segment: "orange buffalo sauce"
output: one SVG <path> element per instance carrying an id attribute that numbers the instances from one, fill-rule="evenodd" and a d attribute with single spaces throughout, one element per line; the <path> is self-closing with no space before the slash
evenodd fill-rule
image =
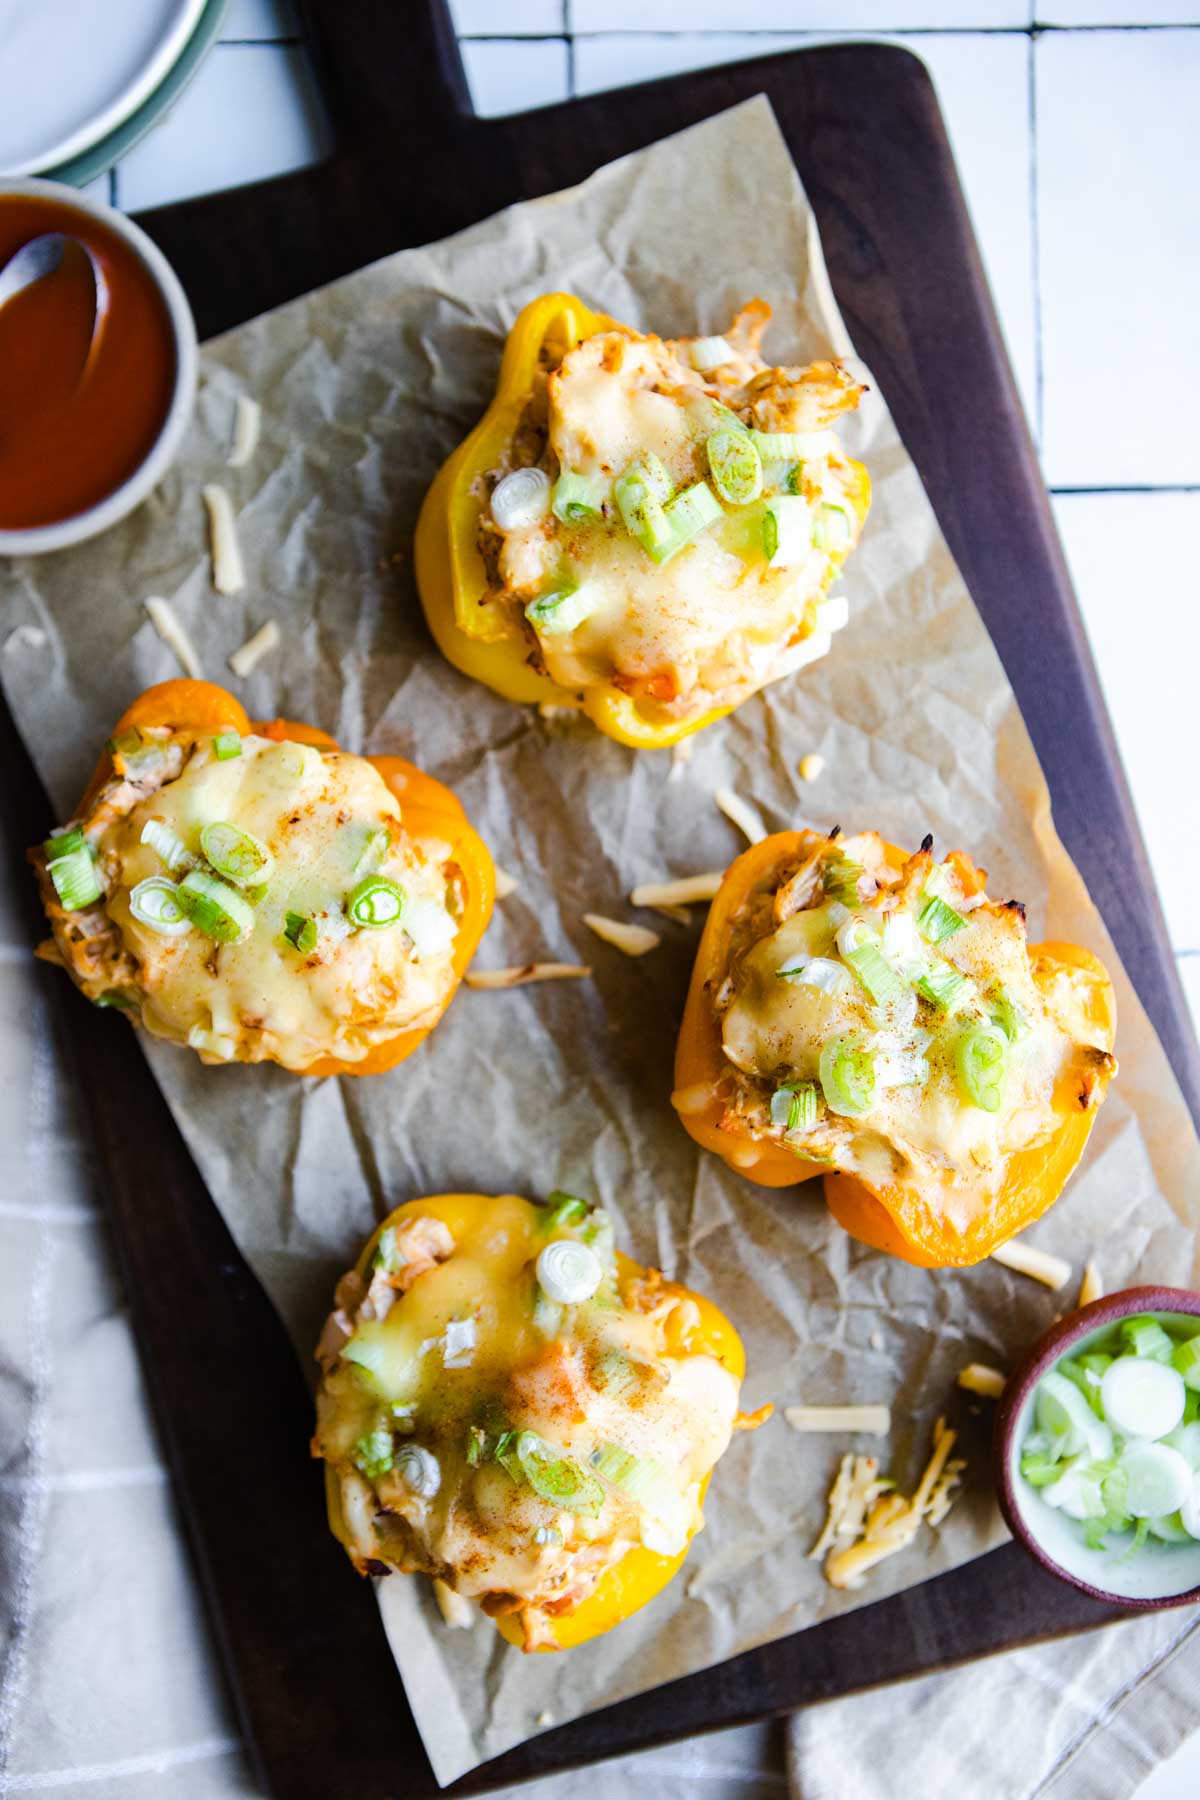
<path id="1" fill-rule="evenodd" d="M 35 196 L 0 196 L 0 268 L 30 238 L 57 230 L 78 238 L 96 254 L 108 285 L 110 303 L 85 375 L 93 313 L 92 282 L 86 258 L 69 245 L 60 267 L 0 307 L 0 529 L 20 529 L 62 521 L 102 501 L 136 471 L 152 448 L 169 410 L 176 375 L 176 352 L 170 316 L 153 278 L 132 248 L 103 224 L 69 205 Z"/>

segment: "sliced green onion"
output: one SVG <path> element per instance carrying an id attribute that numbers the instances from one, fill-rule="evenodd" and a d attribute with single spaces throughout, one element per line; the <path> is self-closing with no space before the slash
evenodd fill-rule
<path id="1" fill-rule="evenodd" d="M 139 1002 L 135 997 L 128 995 L 117 989 L 109 989 L 101 993 L 93 1003 L 97 1006 L 103 1008 L 114 1008 L 119 1010 L 133 1012 L 139 1010 Z"/>
<path id="2" fill-rule="evenodd" d="M 851 918 L 840 927 L 837 936 L 839 951 L 843 959 L 852 969 L 873 1002 L 880 1005 L 898 1001 L 905 993 L 907 985 L 885 959 L 876 934 L 861 919 Z"/>
<path id="3" fill-rule="evenodd" d="M 369 831 L 351 872 L 356 876 L 362 876 L 376 872 L 387 854 L 390 843 L 390 833 L 385 827 Z"/>
<path id="4" fill-rule="evenodd" d="M 853 516 L 848 508 L 840 503 L 822 502 L 818 504 L 812 526 L 812 543 L 828 554 L 837 554 L 849 548 L 853 535 Z"/>
<path id="5" fill-rule="evenodd" d="M 967 921 L 961 914 L 947 904 L 939 895 L 926 895 L 917 915 L 918 928 L 927 941 L 934 943 L 941 942 L 965 926 Z"/>
<path id="6" fill-rule="evenodd" d="M 808 502 L 799 496 L 785 495 L 771 498 L 765 504 L 762 526 L 764 552 L 771 567 L 790 567 L 803 562 L 808 556 L 811 546 L 811 517 Z"/>
<path id="7" fill-rule="evenodd" d="M 622 1351 L 610 1347 L 605 1349 L 598 1358 L 591 1374 L 592 1385 L 614 1398 L 619 1398 L 636 1385 L 638 1378 L 633 1364 Z"/>
<path id="8" fill-rule="evenodd" d="M 751 439 L 745 433 L 723 430 L 711 434 L 706 441 L 706 451 L 713 482 L 721 499 L 732 505 L 744 505 L 760 497 L 763 485 L 763 469 L 761 460 Z"/>
<path id="9" fill-rule="evenodd" d="M 227 821 L 218 821 L 204 825 L 200 835 L 201 848 L 210 865 L 224 878 L 242 888 L 269 881 L 274 869 L 274 859 L 266 845 L 251 833 Z"/>
<path id="10" fill-rule="evenodd" d="M 194 925 L 206 935 L 221 943 L 234 943 L 242 940 L 253 930 L 255 919 L 254 911 L 248 900 L 233 887 L 199 869 L 188 872 L 177 888 L 178 902 Z"/>
<path id="11" fill-rule="evenodd" d="M 413 1492 L 423 1498 L 432 1498 L 438 1493 L 441 1483 L 441 1472 L 437 1458 L 425 1447 L 407 1442 L 395 1453 L 395 1472 Z"/>
<path id="12" fill-rule="evenodd" d="M 859 901 L 859 884 L 865 873 L 864 868 L 841 852 L 834 850 L 825 857 L 821 871 L 822 885 L 827 896 L 846 905 L 857 905 Z"/>
<path id="13" fill-rule="evenodd" d="M 794 495 L 803 495 L 803 477 L 804 465 L 803 461 L 797 461 L 789 468 L 784 485 L 788 493 Z"/>
<path id="14" fill-rule="evenodd" d="M 286 914 L 284 936 L 289 943 L 301 954 L 307 954 L 316 946 L 318 939 L 318 927 L 315 919 L 289 910 Z"/>
<path id="15" fill-rule="evenodd" d="M 539 1546 L 560 1546 L 563 1542 L 563 1536 L 556 1526 L 539 1526 L 534 1530 L 533 1538 L 534 1543 Z"/>
<path id="16" fill-rule="evenodd" d="M 605 1272 L 601 1260 L 587 1244 L 570 1238 L 556 1238 L 541 1251 L 536 1262 L 536 1276 L 540 1288 L 552 1302 L 561 1305 L 578 1305 L 592 1298 L 603 1281 Z"/>
<path id="17" fill-rule="evenodd" d="M 380 1423 L 358 1440 L 352 1452 L 352 1459 L 356 1467 L 369 1479 L 373 1480 L 390 1471 L 394 1465 L 394 1446 L 391 1431 L 385 1424 Z"/>
<path id="18" fill-rule="evenodd" d="M 875 1095 L 874 1055 L 859 1038 L 845 1037 L 828 1041 L 821 1050 L 819 1066 L 820 1081 L 827 1105 L 841 1116 L 859 1117 L 870 1111 Z"/>
<path id="19" fill-rule="evenodd" d="M 1027 1452 L 1021 1456 L 1020 1469 L 1025 1480 L 1035 1487 L 1043 1487 L 1058 1479 L 1062 1472 L 1062 1464 L 1045 1453 Z"/>
<path id="20" fill-rule="evenodd" d="M 1121 1454 L 1121 1463 L 1127 1478 L 1127 1504 L 1129 1513 L 1141 1520 L 1178 1511 L 1189 1497 L 1193 1484 L 1192 1470 L 1180 1453 L 1164 1444 L 1151 1442 L 1137 1442 L 1127 1446 Z"/>
<path id="21" fill-rule="evenodd" d="M 931 966 L 913 980 L 915 991 L 941 1011 L 951 1011 L 969 984 L 967 978 L 949 964 L 942 962 Z"/>
<path id="22" fill-rule="evenodd" d="M 829 441 L 827 433 L 766 433 L 751 429 L 750 435 L 764 462 L 773 461 L 793 462 L 827 450 Z"/>
<path id="23" fill-rule="evenodd" d="M 476 1467 L 489 1459 L 491 1443 L 488 1433 L 481 1427 L 472 1425 L 469 1429 L 466 1450 L 466 1460 L 469 1466 Z"/>
<path id="24" fill-rule="evenodd" d="M 1135 1356 L 1150 1359 L 1164 1363 L 1172 1363 L 1176 1345 L 1153 1315 L 1139 1315 L 1122 1321 L 1121 1337 L 1128 1351 Z"/>
<path id="25" fill-rule="evenodd" d="M 573 630 L 591 615 L 597 606 L 599 597 L 595 589 L 564 581 L 528 603 L 524 615 L 541 635 L 555 635 Z"/>
<path id="26" fill-rule="evenodd" d="M 699 337 L 691 341 L 688 348 L 689 358 L 692 367 L 698 372 L 705 373 L 733 360 L 734 353 L 726 339 L 721 336 Z"/>
<path id="27" fill-rule="evenodd" d="M 133 916 L 158 934 L 167 937 L 180 937 L 192 930 L 192 922 L 183 909 L 176 885 L 164 877 L 155 876 L 138 883 L 130 893 L 129 902 Z"/>
<path id="28" fill-rule="evenodd" d="M 595 1517 L 603 1506 L 604 1490 L 599 1481 L 574 1460 L 562 1454 L 533 1431 L 523 1430 L 517 1434 L 513 1450 L 524 1479 L 539 1497 L 568 1510 Z"/>
<path id="29" fill-rule="evenodd" d="M 1200 1334 L 1174 1346 L 1172 1357 L 1173 1365 L 1182 1377 L 1187 1387 L 1192 1390 L 1200 1390 Z"/>
<path id="30" fill-rule="evenodd" d="M 400 923 L 407 904 L 407 895 L 404 889 L 390 879 L 374 874 L 359 882 L 347 897 L 344 911 L 356 927 L 371 929 L 387 929 Z"/>
<path id="31" fill-rule="evenodd" d="M 1059 1372 L 1075 1384 L 1098 1417 L 1104 1418 L 1104 1412 L 1101 1394 L 1101 1382 L 1103 1371 L 1096 1372 L 1087 1370 L 1081 1362 L 1069 1357 L 1063 1357 L 1056 1366 Z M 1093 1362 L 1111 1363 L 1112 1358 L 1089 1358 Z"/>
<path id="32" fill-rule="evenodd" d="M 197 861 L 177 834 L 162 820 L 152 818 L 147 820 L 142 829 L 140 841 L 151 848 L 162 860 L 172 872 L 193 867 Z"/>
<path id="33" fill-rule="evenodd" d="M 668 469 L 660 457 L 654 451 L 644 451 L 627 473 L 635 473 L 655 499 L 664 504 L 673 496 L 674 485 Z"/>
<path id="34" fill-rule="evenodd" d="M 665 1476 L 662 1467 L 650 1458 L 641 1457 L 615 1444 L 602 1442 L 591 1454 L 589 1460 L 591 1467 L 600 1478 L 619 1488 L 634 1500 L 644 1499 L 665 1484 Z"/>
<path id="35" fill-rule="evenodd" d="M 91 905 L 101 898 L 103 891 L 97 877 L 93 854 L 81 828 L 75 827 L 47 840 L 43 846 L 49 874 L 64 911 L 75 911 Z"/>
<path id="36" fill-rule="evenodd" d="M 1006 990 L 1001 989 L 992 999 L 991 1010 L 995 1022 L 1013 1045 L 1028 1037 L 1032 1028 L 1027 1014 Z"/>
<path id="37" fill-rule="evenodd" d="M 546 472 L 536 467 L 526 467 L 510 472 L 497 483 L 491 495 L 492 518 L 500 530 L 506 532 L 527 527 L 543 520 L 550 508 L 551 484 Z"/>
<path id="38" fill-rule="evenodd" d="M 594 522 L 602 517 L 603 505 L 609 491 L 609 482 L 600 474 L 587 475 L 564 469 L 555 484 L 552 499 L 552 511 L 560 522 L 571 524 L 584 524 Z"/>
<path id="39" fill-rule="evenodd" d="M 1181 1376 L 1168 1361 L 1160 1361 L 1157 1356 L 1132 1354 L 1117 1357 L 1102 1378 L 1101 1395 L 1105 1420 L 1123 1436 L 1156 1439 L 1164 1437 L 1181 1423 L 1185 1409 L 1186 1391 Z M 1153 1510 L 1160 1512 L 1171 1512 L 1175 1507 L 1165 1506 Z"/>
<path id="40" fill-rule="evenodd" d="M 371 1270 L 380 1269 L 389 1274 L 398 1273 L 405 1263 L 399 1256 L 396 1247 L 396 1228 L 389 1226 L 381 1232 L 371 1262 Z M 288 914 L 290 919 L 299 915 Z"/>
<path id="41" fill-rule="evenodd" d="M 224 761 L 239 757 L 242 753 L 241 737 L 236 731 L 227 731 L 213 738 L 212 742 L 214 754 L 218 761 Z"/>
<path id="42" fill-rule="evenodd" d="M 675 548 L 682 548 L 724 516 L 719 502 L 705 481 L 698 481 L 675 496 L 664 508 L 664 515 L 676 540 Z"/>
<path id="43" fill-rule="evenodd" d="M 955 1063 L 961 1088 L 970 1103 L 988 1112 L 998 1112 L 1002 1104 L 1008 1069 L 1008 1040 L 997 1027 L 984 1025 L 962 1034 L 955 1046 Z"/>
<path id="44" fill-rule="evenodd" d="M 570 1228 L 587 1218 L 592 1209 L 586 1200 L 559 1190 L 550 1192 L 545 1204 L 546 1210 L 540 1226 L 546 1232 L 562 1228 Z"/>
<path id="45" fill-rule="evenodd" d="M 688 403 L 688 411 L 693 424 L 700 434 L 705 437 L 718 430 L 731 430 L 751 436 L 750 429 L 733 410 L 709 396 L 701 394 Z"/>
<path id="46" fill-rule="evenodd" d="M 847 992 L 853 989 L 853 978 L 845 965 L 830 958 L 801 956 L 792 958 L 776 972 L 776 978 L 786 980 L 795 985 L 812 987 L 831 994 Z"/>
<path id="47" fill-rule="evenodd" d="M 386 1358 L 384 1346 L 378 1338 L 360 1338 L 352 1336 L 340 1352 L 341 1361 L 352 1363 L 366 1375 L 374 1377 L 383 1375 Z"/>
<path id="48" fill-rule="evenodd" d="M 772 1123 L 790 1134 L 810 1131 L 815 1127 L 818 1117 L 818 1097 L 816 1084 L 810 1080 L 780 1085 L 773 1093 L 770 1110 Z"/>

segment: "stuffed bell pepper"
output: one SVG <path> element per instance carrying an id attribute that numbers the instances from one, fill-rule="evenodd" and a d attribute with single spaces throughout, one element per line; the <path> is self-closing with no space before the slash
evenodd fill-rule
<path id="1" fill-rule="evenodd" d="M 1092 953 L 1065 943 L 1027 944 L 1022 904 L 987 897 L 984 874 L 957 850 L 939 864 L 928 841 L 911 857 L 871 833 L 847 839 L 803 831 L 774 834 L 747 851 L 730 867 L 713 904 L 697 957 L 677 1050 L 675 1106 L 688 1132 L 757 1184 L 783 1187 L 823 1173 L 826 1200 L 835 1218 L 856 1238 L 913 1263 L 937 1267 L 975 1264 L 1040 1215 L 1057 1198 L 1080 1156 L 1113 1073 L 1114 995 L 1107 973 Z"/>
<path id="2" fill-rule="evenodd" d="M 495 887 L 491 860 L 451 792 L 400 758 L 347 755 L 320 731 L 279 720 L 253 726 L 235 697 L 208 683 L 176 679 L 148 689 L 123 715 L 71 823 L 31 853 L 53 934 L 40 953 L 62 965 L 90 1000 L 119 1007 L 157 1036 L 194 1049 L 206 1063 L 273 1061 L 303 1074 L 371 1073 L 390 1068 L 412 1052 L 443 1014 L 489 920 Z"/>
<path id="3" fill-rule="evenodd" d="M 510 332 L 492 408 L 441 470 L 424 503 L 415 542 L 418 585 L 431 630 L 450 662 L 512 700 L 581 708 L 610 736 L 635 747 L 667 746 L 729 712 L 757 690 L 823 655 L 847 614 L 846 602 L 827 593 L 861 531 L 870 499 L 867 471 L 844 455 L 832 426 L 857 404 L 863 388 L 839 362 L 771 368 L 758 349 L 771 309 L 759 299 L 746 305 L 723 336 L 666 340 L 625 328 L 566 294 L 550 294 L 527 305 Z"/>
<path id="4" fill-rule="evenodd" d="M 505 1637 L 529 1651 L 569 1648 L 606 1631 L 654 1598 L 676 1573 L 702 1520 L 701 1506 L 709 1476 L 742 1418 L 737 1409 L 744 1357 L 736 1332 L 709 1302 L 638 1267 L 614 1249 L 609 1219 L 582 1199 L 557 1193 L 541 1206 L 518 1197 L 453 1194 L 410 1202 L 395 1211 L 369 1241 L 356 1268 L 341 1280 L 316 1353 L 322 1369 L 313 1452 L 325 1460 L 330 1524 L 361 1574 L 416 1573 L 435 1578 L 446 1613 L 490 1614 Z"/>

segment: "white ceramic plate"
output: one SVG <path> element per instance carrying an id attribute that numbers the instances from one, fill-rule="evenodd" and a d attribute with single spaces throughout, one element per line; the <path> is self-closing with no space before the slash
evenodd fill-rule
<path id="1" fill-rule="evenodd" d="M 49 168 L 81 153 L 129 117 L 163 80 L 185 46 L 203 10 L 203 0 L 71 0 L 0 0 L 0 173 L 17 176 Z"/>

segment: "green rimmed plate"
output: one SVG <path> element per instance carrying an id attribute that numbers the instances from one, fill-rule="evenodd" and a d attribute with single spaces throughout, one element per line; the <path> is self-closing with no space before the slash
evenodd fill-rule
<path id="1" fill-rule="evenodd" d="M 208 0 L 203 11 L 181 54 L 153 93 L 122 123 L 86 150 L 56 166 L 41 172 L 43 177 L 81 187 L 105 173 L 137 144 L 166 114 L 185 88 L 219 34 L 231 0 Z"/>

